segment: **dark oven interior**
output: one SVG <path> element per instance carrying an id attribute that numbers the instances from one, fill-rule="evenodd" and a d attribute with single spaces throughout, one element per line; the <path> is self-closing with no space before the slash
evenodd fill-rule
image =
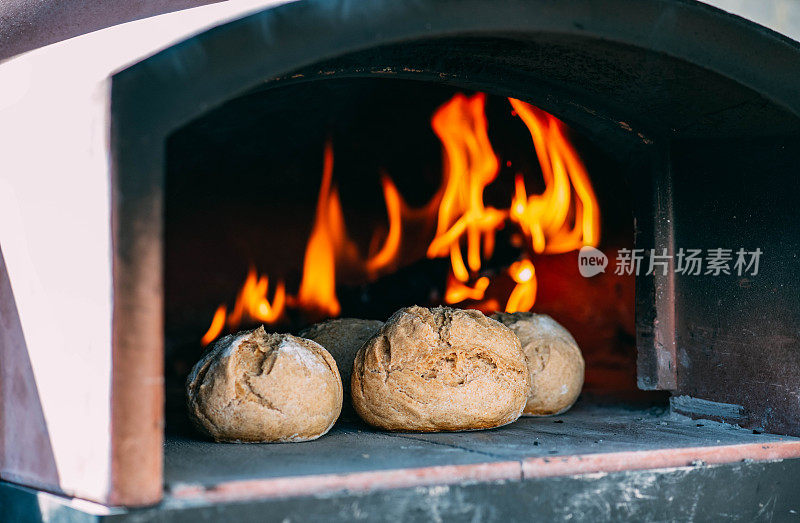
<path id="1" fill-rule="evenodd" d="M 579 276 L 577 250 L 553 254 L 535 254 L 520 225 L 507 220 L 496 229 L 494 250 L 464 285 L 472 286 L 483 277 L 491 281 L 482 296 L 462 299 L 446 295 L 452 266 L 448 256 L 427 257 L 426 252 L 435 235 L 443 177 L 442 145 L 431 126 L 431 115 L 459 93 L 474 100 L 477 93 L 426 82 L 380 78 L 352 78 L 295 83 L 247 94 L 178 131 L 169 142 L 166 213 L 166 334 L 169 372 L 178 385 L 202 350 L 200 342 L 220 304 L 225 304 L 229 319 L 250 268 L 268 279 L 267 301 L 274 306 L 277 284 L 284 283 L 289 302 L 297 297 L 304 273 L 326 273 L 324 253 L 314 253 L 320 262 L 304 262 L 323 182 L 325 148 L 332 152 L 332 184 L 338 189 L 348 242 L 354 246 L 356 262 L 339 252 L 335 263 L 335 296 L 339 312 L 294 302 L 284 306 L 279 318 L 245 316 L 239 329 L 265 323 L 270 330 L 296 332 L 315 321 L 334 316 L 385 320 L 400 307 L 412 305 L 474 307 L 488 313 L 504 309 L 515 284 L 509 268 L 516 260 L 532 259 L 538 285 L 534 310 L 553 316 L 575 334 L 587 359 L 586 393 L 636 394 L 635 358 L 634 275 L 615 275 L 613 265 L 593 279 Z M 489 140 L 501 166 L 494 180 L 483 189 L 484 205 L 498 209 L 511 207 L 517 174 L 522 174 L 528 193 L 543 193 L 545 184 L 530 133 L 504 96 L 487 95 L 485 105 Z M 581 134 L 570 131 L 568 135 L 587 170 L 600 208 L 600 250 L 610 253 L 633 246 L 633 210 L 628 167 Z M 391 179 L 404 204 L 400 242 L 391 259 L 369 272 L 360 265 L 374 259 L 389 235 L 390 224 L 381 179 Z M 330 306 L 330 297 L 320 296 L 318 306 Z"/>

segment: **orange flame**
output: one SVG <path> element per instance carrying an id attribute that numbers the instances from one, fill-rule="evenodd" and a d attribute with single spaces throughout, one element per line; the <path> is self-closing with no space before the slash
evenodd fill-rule
<path id="1" fill-rule="evenodd" d="M 469 299 L 474 300 L 482 300 L 490 282 L 489 278 L 484 276 L 478 279 L 473 287 L 468 286 L 454 278 L 451 274 L 448 279 L 448 283 L 445 294 L 445 302 L 449 304 L 459 303 Z"/>
<path id="2" fill-rule="evenodd" d="M 442 143 L 445 153 L 445 188 L 439 210 L 439 219 L 436 234 L 428 249 L 428 257 L 450 257 L 452 277 L 448 278 L 445 301 L 453 304 L 468 299 L 482 299 L 488 284 L 482 278 L 471 287 L 467 284 L 473 274 L 481 269 L 481 239 L 483 239 L 483 256 L 489 258 L 493 252 L 495 233 L 507 218 L 516 223 L 530 239 L 533 253 L 562 253 L 588 245 L 596 246 L 599 238 L 599 208 L 585 168 L 565 134 L 563 123 L 555 117 L 522 101 L 509 98 L 514 114 L 520 117 L 530 132 L 541 169 L 545 187 L 541 194 L 527 195 L 523 175 L 517 174 L 515 181 L 515 192 L 508 211 L 487 207 L 483 203 L 483 191 L 497 176 L 499 162 L 488 138 L 484 94 L 478 94 L 470 98 L 458 94 L 436 111 L 432 119 L 432 126 Z M 530 310 L 535 302 L 537 283 L 532 261 L 526 259 L 512 265 L 508 271 L 517 283 L 506 305 L 506 311 Z M 461 241 L 466 236 L 467 264 L 463 259 Z"/>
<path id="3" fill-rule="evenodd" d="M 392 264 L 397 258 L 402 236 L 402 214 L 405 204 L 392 180 L 383 174 L 381 180 L 389 224 L 389 230 L 382 246 L 375 255 L 365 260 L 361 258 L 354 242 L 349 238 L 337 188 L 332 182 L 333 170 L 333 149 L 329 141 L 325 146 L 323 176 L 317 203 L 315 222 L 306 247 L 302 279 L 297 297 L 291 300 L 293 305 L 324 316 L 336 316 L 342 311 L 335 291 L 337 264 L 342 264 L 357 272 L 373 275 Z"/>
<path id="4" fill-rule="evenodd" d="M 318 196 L 313 227 L 306 245 L 301 283 L 297 296 L 287 296 L 282 280 L 278 284 L 271 304 L 266 297 L 268 282 L 266 275 L 258 278 L 255 269 L 251 269 L 237 297 L 236 304 L 228 316 L 225 305 L 220 306 L 213 317 L 211 326 L 200 341 L 205 346 L 219 336 L 226 324 L 229 329 L 236 329 L 245 318 L 273 324 L 283 317 L 284 308 L 289 305 L 320 316 L 337 316 L 342 310 L 335 291 L 337 264 L 344 264 L 357 271 L 373 276 L 396 261 L 402 237 L 402 215 L 407 214 L 412 218 L 417 218 L 415 210 L 408 207 L 389 176 L 382 176 L 382 185 L 389 223 L 389 230 L 383 244 L 375 255 L 365 260 L 359 256 L 357 247 L 348 236 L 339 193 L 333 181 L 333 151 L 331 143 L 327 142 L 324 149 L 323 174 Z"/>
<path id="5" fill-rule="evenodd" d="M 267 276 L 259 277 L 255 269 L 251 267 L 248 272 L 245 282 L 237 296 L 235 304 L 229 315 L 227 312 L 227 308 L 224 304 L 219 306 L 215 313 L 210 327 L 201 340 L 201 344 L 205 346 L 212 342 L 222 331 L 225 326 L 232 330 L 240 326 L 245 318 L 266 323 L 274 323 L 281 319 L 285 309 L 286 296 L 284 283 L 279 280 L 271 303 L 267 298 L 269 283 Z"/>
<path id="6" fill-rule="evenodd" d="M 273 324 L 281 317 L 285 304 L 286 295 L 283 281 L 277 283 L 272 305 L 267 298 L 267 294 L 269 286 L 268 277 L 265 275 L 258 278 L 255 268 L 251 268 L 245 283 L 238 296 L 233 310 L 228 319 L 228 326 L 233 329 L 240 325 L 245 314 L 251 319 Z"/>
<path id="7" fill-rule="evenodd" d="M 212 322 L 208 330 L 201 339 L 201 345 L 206 346 L 214 340 L 221 332 L 224 326 L 226 317 L 226 305 L 220 305 L 217 309 L 213 317 Z"/>
<path id="8" fill-rule="evenodd" d="M 400 245 L 402 234 L 402 218 L 401 214 L 404 203 L 396 187 L 393 182 L 387 175 L 383 174 L 381 178 L 382 187 L 389 221 L 389 228 L 384 245 L 377 253 L 366 261 L 365 265 L 368 272 L 373 274 L 389 265 L 396 259 Z"/>
<path id="9" fill-rule="evenodd" d="M 519 311 L 529 311 L 534 306 L 537 290 L 537 280 L 533 263 L 527 258 L 512 264 L 509 269 L 509 273 L 517 284 L 510 295 L 506 306 L 505 311 L 511 313 Z"/>
<path id="10" fill-rule="evenodd" d="M 585 245 L 596 246 L 599 240 L 599 208 L 587 173 L 577 153 L 564 134 L 563 125 L 557 118 L 524 102 L 508 98 L 516 113 L 523 121 L 531 134 L 545 183 L 545 189 L 542 194 L 527 196 L 522 175 L 516 175 L 515 192 L 509 215 L 512 221 L 517 222 L 525 233 L 531 237 L 533 250 L 537 253 L 562 253 L 581 248 Z M 573 216 L 573 225 L 570 225 L 570 212 Z M 571 197 L 574 191 L 576 198 Z"/>
<path id="11" fill-rule="evenodd" d="M 436 234 L 427 251 L 428 258 L 450 256 L 454 276 L 461 282 L 469 280 L 469 271 L 464 263 L 459 239 L 465 236 L 467 248 L 467 263 L 471 271 L 478 271 L 481 267 L 481 237 L 485 239 L 484 245 L 493 245 L 495 232 L 506 218 L 506 212 L 490 207 L 485 207 L 483 201 L 483 191 L 496 177 L 500 165 L 488 137 L 485 113 L 485 95 L 480 93 L 469 98 L 459 93 L 435 112 L 432 121 L 432 126 L 443 145 L 445 157 L 445 188 L 439 208 Z"/>
<path id="12" fill-rule="evenodd" d="M 325 145 L 323 175 L 317 202 L 315 222 L 306 247 L 302 279 L 296 303 L 303 308 L 332 316 L 338 315 L 341 309 L 335 290 L 336 277 L 335 272 L 337 252 L 347 243 L 341 204 L 336 187 L 332 184 L 333 162 L 332 145 L 328 141 Z"/>

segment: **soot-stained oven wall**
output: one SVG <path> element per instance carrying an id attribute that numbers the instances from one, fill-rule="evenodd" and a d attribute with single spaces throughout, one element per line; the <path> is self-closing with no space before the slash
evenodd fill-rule
<path id="1" fill-rule="evenodd" d="M 800 354 L 798 350 L 800 311 L 800 262 L 798 258 L 800 231 L 798 227 L 800 188 L 795 179 L 800 159 L 800 139 L 795 135 L 786 136 L 691 140 L 676 142 L 672 149 L 675 219 L 675 244 L 689 248 L 730 249 L 735 264 L 739 248 L 749 252 L 762 251 L 758 265 L 741 272 L 732 266 L 731 273 L 714 276 L 679 275 L 675 280 L 677 321 L 677 372 L 679 397 L 673 400 L 676 410 L 693 416 L 729 421 L 755 430 L 797 435 L 800 431 Z"/>

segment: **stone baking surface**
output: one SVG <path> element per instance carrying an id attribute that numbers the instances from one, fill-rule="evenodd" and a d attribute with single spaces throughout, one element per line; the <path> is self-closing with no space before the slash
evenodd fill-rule
<path id="1" fill-rule="evenodd" d="M 455 465 L 507 462 L 522 462 L 530 458 L 559 459 L 568 456 L 665 449 L 787 442 L 800 442 L 800 438 L 761 434 L 722 423 L 694 420 L 669 413 L 667 407 L 611 405 L 602 405 L 582 399 L 569 411 L 561 416 L 538 418 L 522 418 L 506 427 L 474 432 L 427 434 L 382 432 L 360 422 L 338 421 L 328 434 L 315 441 L 300 443 L 266 444 L 236 444 L 216 443 L 193 436 L 189 431 L 168 435 L 165 444 L 165 482 L 167 490 L 179 490 L 189 485 L 207 489 L 232 481 L 265 480 L 290 477 L 354 473 Z"/>

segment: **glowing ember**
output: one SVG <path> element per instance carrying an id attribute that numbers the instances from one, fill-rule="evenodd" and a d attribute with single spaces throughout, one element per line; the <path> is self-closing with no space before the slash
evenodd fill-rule
<path id="1" fill-rule="evenodd" d="M 509 269 L 509 273 L 517 284 L 509 297 L 505 310 L 507 312 L 528 311 L 534 306 L 537 289 L 537 280 L 533 263 L 527 258 L 512 264 Z"/>
<path id="2" fill-rule="evenodd" d="M 355 243 L 348 236 L 337 187 L 333 181 L 333 149 L 330 143 L 325 144 L 323 174 L 318 196 L 314 224 L 306 245 L 301 283 L 297 296 L 287 296 L 283 282 L 278 282 L 272 300 L 268 300 L 268 279 L 251 268 L 230 314 L 224 304 L 219 306 L 202 341 L 206 346 L 226 329 L 234 330 L 244 321 L 274 323 L 283 319 L 286 307 L 302 310 L 310 318 L 337 316 L 342 310 L 336 294 L 337 269 L 344 268 L 369 280 L 397 267 L 403 242 L 413 245 L 420 238 L 405 238 L 404 233 L 410 223 L 436 223 L 435 232 L 426 253 L 429 258 L 449 257 L 451 270 L 447 280 L 444 301 L 450 305 L 472 300 L 477 308 L 489 313 L 500 307 L 497 298 L 483 299 L 492 283 L 489 276 L 480 274 L 485 261 L 493 255 L 497 231 L 508 223 L 515 224 L 528 240 L 513 244 L 528 251 L 520 260 L 508 267 L 508 275 L 516 282 L 504 308 L 508 312 L 531 310 L 535 302 L 538 282 L 530 255 L 564 253 L 588 245 L 596 246 L 599 240 L 599 209 L 587 172 L 567 136 L 564 124 L 553 116 L 524 102 L 509 98 L 513 115 L 520 118 L 530 133 L 542 174 L 545 189 L 539 194 L 528 194 L 523 174 L 516 174 L 513 195 L 507 210 L 484 205 L 484 190 L 497 178 L 500 164 L 490 142 L 485 111 L 485 95 L 481 93 L 468 97 L 458 93 L 434 113 L 430 124 L 443 145 L 444 169 L 441 188 L 426 206 L 420 209 L 409 209 L 389 175 L 382 174 L 381 181 L 389 228 L 374 231 L 369 257 L 362 257 Z"/>

